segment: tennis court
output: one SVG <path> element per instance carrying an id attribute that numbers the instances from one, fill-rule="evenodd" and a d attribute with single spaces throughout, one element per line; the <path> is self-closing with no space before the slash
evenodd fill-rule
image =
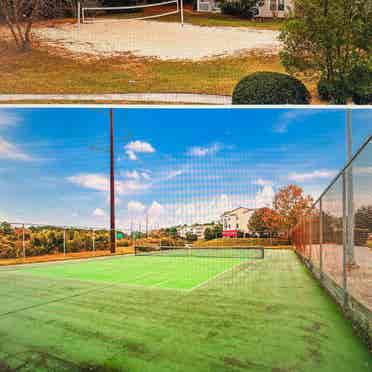
<path id="1" fill-rule="evenodd" d="M 287 250 L 273 251 L 267 250 L 264 259 L 249 257 L 203 257 L 196 255 L 156 255 L 130 256 L 11 267 L 0 270 L 0 371 L 40 371 L 49 370 L 88 371 L 219 371 L 370 371 L 371 364 L 370 354 L 334 303 L 311 277 L 292 251 Z"/>
<path id="2" fill-rule="evenodd" d="M 139 253 L 135 256 L 100 258 L 90 260 L 70 261 L 66 262 L 39 264 L 17 267 L 9 271 L 13 275 L 24 275 L 44 277 L 56 279 L 77 280 L 110 283 L 114 283 L 165 288 L 183 289 L 188 290 L 201 285 L 219 275 L 228 271 L 232 273 L 246 265 L 250 259 L 259 259 L 260 250 L 250 249 L 229 250 L 197 249 L 183 249 L 171 249 L 154 252 L 147 252 Z"/>

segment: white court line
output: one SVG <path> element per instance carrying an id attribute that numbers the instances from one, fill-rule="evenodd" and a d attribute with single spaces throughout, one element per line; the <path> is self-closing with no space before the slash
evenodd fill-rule
<path id="1" fill-rule="evenodd" d="M 249 261 L 247 259 L 239 264 L 231 267 L 216 275 L 197 285 L 193 287 L 188 290 L 190 292 L 203 286 L 225 274 L 230 271 L 234 269 L 239 267 L 245 263 Z"/>
<path id="2" fill-rule="evenodd" d="M 128 254 L 116 255 L 112 256 L 106 255 L 108 256 L 100 256 L 83 258 L 69 258 L 58 260 L 53 261 L 37 262 L 32 263 L 14 264 L 0 266 L 0 272 L 9 272 L 18 271 L 16 270 L 28 267 L 49 266 L 59 265 L 62 264 L 67 264 L 65 263 L 71 264 L 83 262 L 88 262 L 92 261 L 101 260 L 117 259 L 125 257 L 134 257 L 135 254 L 130 253 Z"/>

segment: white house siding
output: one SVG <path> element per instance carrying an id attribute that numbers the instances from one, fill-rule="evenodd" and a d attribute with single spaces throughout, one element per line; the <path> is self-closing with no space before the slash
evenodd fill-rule
<path id="1" fill-rule="evenodd" d="M 290 15 L 291 11 L 293 11 L 294 7 L 293 0 L 261 0 L 259 3 L 259 13 L 256 17 L 269 18 L 273 18 L 275 17 L 280 18 L 284 18 Z"/>
<path id="2" fill-rule="evenodd" d="M 223 228 L 223 237 L 236 237 L 239 231 L 245 234 L 249 234 L 251 232 L 248 226 L 249 225 L 249 221 L 251 217 L 255 210 L 242 207 L 240 207 L 225 213 L 221 216 L 221 221 Z"/>
<path id="3" fill-rule="evenodd" d="M 257 3 L 259 7 L 259 14 L 255 17 L 262 18 L 273 18 L 275 17 L 280 18 L 284 18 L 290 15 L 290 14 L 294 9 L 294 0 L 261 0 Z M 197 10 L 201 12 L 210 12 L 219 8 L 218 5 L 218 1 L 214 0 L 198 0 Z"/>

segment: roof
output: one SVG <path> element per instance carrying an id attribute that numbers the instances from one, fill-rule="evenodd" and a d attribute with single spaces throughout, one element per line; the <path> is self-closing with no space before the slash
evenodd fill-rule
<path id="1" fill-rule="evenodd" d="M 237 211 L 243 209 L 244 211 L 242 212 L 247 213 L 253 211 L 255 211 L 255 209 L 243 207 L 240 206 L 240 207 L 234 209 L 230 211 L 227 211 L 222 214 L 222 216 L 234 215 L 237 214 Z"/>

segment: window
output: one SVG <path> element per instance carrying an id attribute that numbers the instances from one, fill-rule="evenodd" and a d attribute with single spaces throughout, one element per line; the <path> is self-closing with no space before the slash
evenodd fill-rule
<path id="1" fill-rule="evenodd" d="M 276 11 L 277 9 L 277 0 L 270 0 L 270 10 L 272 11 Z"/>
<path id="2" fill-rule="evenodd" d="M 284 11 L 285 9 L 285 0 L 278 0 L 278 10 L 280 11 Z"/>

